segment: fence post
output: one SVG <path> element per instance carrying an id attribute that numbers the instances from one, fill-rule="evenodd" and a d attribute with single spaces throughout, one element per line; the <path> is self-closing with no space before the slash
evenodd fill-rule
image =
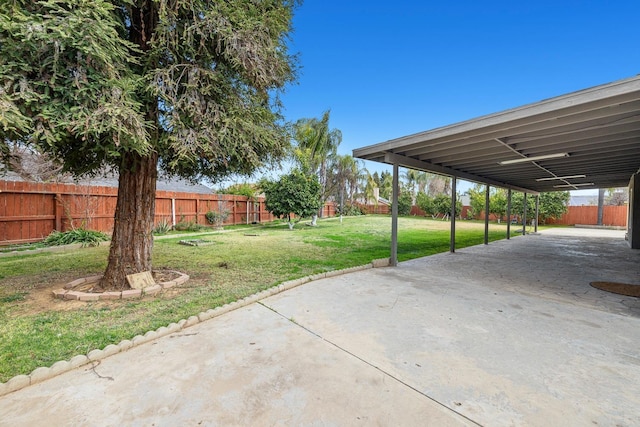
<path id="1" fill-rule="evenodd" d="M 62 200 L 62 195 L 58 193 L 58 194 L 55 195 L 54 200 L 54 206 L 55 226 L 55 230 L 60 232 L 64 231 L 62 229 L 62 217 L 63 213 Z"/>
<path id="2" fill-rule="evenodd" d="M 171 201 L 171 208 L 172 222 L 172 226 L 174 229 L 176 225 L 176 221 L 175 204 L 175 198 L 172 198 Z"/>
<path id="3" fill-rule="evenodd" d="M 237 215 L 237 197 L 235 194 L 233 197 L 232 219 L 233 218 L 232 224 L 234 225 L 238 223 L 237 220 L 236 213 Z"/>

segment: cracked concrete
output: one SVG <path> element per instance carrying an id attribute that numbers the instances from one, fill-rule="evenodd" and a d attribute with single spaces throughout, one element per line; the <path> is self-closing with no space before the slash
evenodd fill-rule
<path id="1" fill-rule="evenodd" d="M 640 251 L 630 250 L 618 231 L 600 230 L 564 235 L 551 231 L 401 263 L 397 268 L 371 269 L 314 281 L 101 360 L 98 366 L 87 365 L 0 398 L 0 425 L 147 425 L 421 425 L 480 425 L 533 426 L 636 425 L 640 415 L 640 358 L 636 349 L 640 338 L 640 300 L 591 288 L 588 282 L 602 280 L 639 283 Z"/>

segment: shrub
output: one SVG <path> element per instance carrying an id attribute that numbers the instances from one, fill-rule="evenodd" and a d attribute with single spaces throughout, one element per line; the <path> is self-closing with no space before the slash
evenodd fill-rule
<path id="1" fill-rule="evenodd" d="M 434 199 L 427 194 L 423 192 L 419 192 L 416 199 L 416 204 L 421 210 L 425 212 L 425 216 L 429 216 L 434 215 Z"/>
<path id="2" fill-rule="evenodd" d="M 412 203 L 412 197 L 410 193 L 406 191 L 400 193 L 398 200 L 398 215 L 409 215 L 411 211 Z"/>
<path id="3" fill-rule="evenodd" d="M 171 226 L 169 223 L 166 219 L 162 219 L 162 221 L 157 224 L 154 228 L 152 232 L 155 235 L 162 235 L 166 234 L 171 230 Z"/>
<path id="4" fill-rule="evenodd" d="M 98 246 L 101 241 L 108 241 L 109 237 L 104 233 L 92 230 L 86 230 L 82 228 L 75 229 L 65 232 L 54 231 L 44 240 L 44 244 L 48 246 L 55 246 L 79 243 L 84 247 L 91 246 Z"/>
<path id="5" fill-rule="evenodd" d="M 362 215 L 367 213 L 363 212 L 363 208 L 361 206 L 354 204 L 346 204 L 343 210 L 342 215 L 349 216 L 357 216 Z"/>
<path id="6" fill-rule="evenodd" d="M 220 229 L 230 214 L 229 210 L 220 210 L 218 211 L 210 211 L 205 214 L 206 219 L 209 223 L 214 225 Z"/>
<path id="7" fill-rule="evenodd" d="M 174 228 L 174 229 L 178 231 L 189 231 L 191 232 L 195 231 L 199 231 L 207 227 L 198 224 L 194 221 L 190 221 L 182 220 L 176 224 Z"/>

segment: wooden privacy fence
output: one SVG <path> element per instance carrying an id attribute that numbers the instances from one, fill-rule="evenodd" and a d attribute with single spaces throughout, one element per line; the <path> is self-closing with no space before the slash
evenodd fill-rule
<path id="1" fill-rule="evenodd" d="M 597 206 L 569 206 L 567 213 L 557 219 L 547 219 L 546 224 L 567 225 L 597 225 Z M 627 206 L 603 206 L 603 226 L 611 226 L 626 227 L 628 214 Z M 386 214 L 390 214 L 391 210 L 390 206 L 380 204 L 378 205 L 363 205 L 363 210 L 367 213 Z M 412 206 L 410 216 L 425 216 L 425 212 L 416 206 Z M 461 218 L 466 218 L 470 206 L 463 206 Z M 482 213 L 475 218 L 483 221 L 484 217 L 484 213 Z M 491 221 L 496 221 L 497 217 L 491 213 L 490 218 Z M 531 212 L 528 212 L 528 217 L 531 218 Z"/>
<path id="2" fill-rule="evenodd" d="M 568 212 L 558 219 L 551 219 L 546 222 L 549 224 L 576 225 L 597 225 L 598 206 L 569 206 Z M 628 210 L 627 206 L 603 206 L 603 218 L 602 225 L 607 226 L 627 227 Z"/>
<path id="3" fill-rule="evenodd" d="M 568 206 L 568 211 L 559 218 L 550 218 L 546 220 L 546 224 L 565 225 L 597 225 L 597 206 Z M 603 206 L 603 221 L 602 225 L 607 226 L 611 226 L 626 227 L 627 221 L 627 206 Z M 466 211 L 471 208 L 464 205 L 462 218 L 466 218 Z M 484 221 L 484 212 L 482 212 L 474 218 Z M 497 221 L 497 216 L 493 214 L 489 214 L 490 221 Z M 531 220 L 533 213 L 529 211 L 526 216 Z M 517 217 L 514 213 L 511 217 Z M 506 216 L 501 219 L 504 221 Z"/>
<path id="4" fill-rule="evenodd" d="M 65 231 L 79 227 L 111 233 L 113 229 L 114 215 L 117 199 L 117 188 L 111 187 L 43 183 L 0 181 L 0 245 L 32 242 L 41 240 L 54 230 Z M 229 214 L 223 224 L 227 225 L 268 222 L 277 219 L 266 210 L 263 198 L 250 198 L 246 196 L 156 191 L 155 224 L 165 222 L 171 225 L 192 222 L 203 225 L 210 225 L 205 216 L 208 211 L 224 211 Z M 323 209 L 323 217 L 335 216 L 335 206 L 331 203 L 326 203 Z"/>

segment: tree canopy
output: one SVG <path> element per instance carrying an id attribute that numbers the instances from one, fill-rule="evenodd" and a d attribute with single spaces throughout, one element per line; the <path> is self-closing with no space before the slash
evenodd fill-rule
<path id="1" fill-rule="evenodd" d="M 205 176 L 214 182 L 231 174 L 250 174 L 266 162 L 276 161 L 285 155 L 291 137 L 280 113 L 279 91 L 295 78 L 296 59 L 289 53 L 287 41 L 296 0 L 236 0 L 216 1 L 194 0 L 13 0 L 0 2 L 0 155 L 6 162 L 11 152 L 9 144 L 16 142 L 34 147 L 61 162 L 65 170 L 77 175 L 98 173 L 107 165 L 119 172 L 119 188 L 109 262 L 102 286 L 122 288 L 125 274 L 151 269 L 152 233 L 156 181 L 158 170 L 194 180 Z"/>
<path id="2" fill-rule="evenodd" d="M 300 119 L 293 125 L 293 137 L 296 142 L 296 146 L 293 151 L 293 158 L 304 173 L 317 175 L 321 188 L 321 199 L 323 204 L 335 189 L 331 188 L 330 175 L 330 170 L 335 169 L 338 161 L 337 150 L 342 140 L 342 132 L 338 129 L 330 129 L 329 123 L 330 117 L 330 111 L 328 110 L 323 113 L 321 118 L 306 118 Z"/>
<path id="3" fill-rule="evenodd" d="M 359 160 L 355 159 L 350 155 L 336 155 L 328 169 L 327 186 L 327 193 L 337 202 L 338 210 L 342 216 L 352 210 L 359 190 L 359 183 L 362 172 Z"/>
<path id="4" fill-rule="evenodd" d="M 544 224 L 548 218 L 560 218 L 563 214 L 567 212 L 570 194 L 567 190 L 563 192 L 548 192 L 539 194 L 539 211 L 538 220 L 540 224 Z M 514 192 L 512 196 L 512 213 L 522 217 L 523 213 L 523 193 L 518 192 Z M 527 218 L 534 218 L 535 214 L 535 196 L 527 196 Z"/>
<path id="5" fill-rule="evenodd" d="M 96 172 L 106 163 L 120 168 L 123 154 L 133 152 L 143 156 L 156 151 L 160 156 L 160 166 L 168 172 L 188 178 L 206 176 L 214 180 L 232 173 L 250 173 L 265 161 L 284 154 L 289 137 L 277 111 L 278 102 L 274 92 L 294 77 L 293 59 L 287 52 L 286 37 L 289 31 L 294 1 L 149 1 L 63 0 L 32 1 L 16 0 L 0 5 L 0 135 L 2 140 L 25 140 L 63 162 L 65 169 L 77 174 Z"/>
<path id="6" fill-rule="evenodd" d="M 316 213 L 322 205 L 321 198 L 321 188 L 317 176 L 306 174 L 297 169 L 288 174 L 283 176 L 278 181 L 263 181 L 260 185 L 265 193 L 265 206 L 267 210 L 277 217 L 282 218 L 287 217 L 290 230 L 304 217 L 308 217 Z M 291 216 L 292 212 L 297 218 L 296 222 Z"/>
<path id="7" fill-rule="evenodd" d="M 500 221 L 505 214 L 506 214 L 507 200 L 506 190 L 500 188 L 490 187 L 489 214 L 494 214 Z M 471 216 L 475 218 L 481 213 L 485 211 L 486 197 L 486 188 L 484 184 L 475 184 L 468 192 L 470 198 Z"/>

